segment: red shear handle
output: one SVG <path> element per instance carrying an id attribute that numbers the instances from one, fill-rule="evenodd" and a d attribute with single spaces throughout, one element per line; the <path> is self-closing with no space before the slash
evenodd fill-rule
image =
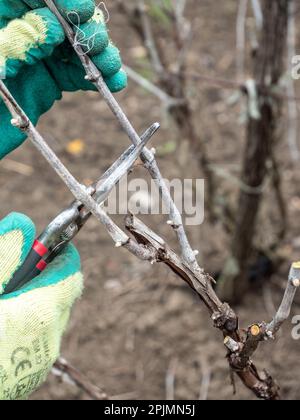
<path id="1" fill-rule="evenodd" d="M 42 257 L 48 253 L 48 249 L 40 242 L 37 239 L 34 243 L 32 248 L 26 259 L 21 267 L 17 270 L 12 278 L 9 282 L 4 291 L 4 295 L 5 294 L 11 293 L 17 290 L 33 278 L 29 278 L 29 277 L 34 269 L 40 264 Z"/>

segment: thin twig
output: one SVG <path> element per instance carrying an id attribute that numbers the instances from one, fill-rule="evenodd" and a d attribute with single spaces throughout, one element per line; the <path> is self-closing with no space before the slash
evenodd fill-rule
<path id="1" fill-rule="evenodd" d="M 263 16 L 260 0 L 251 0 L 252 8 L 256 23 L 257 29 L 260 30 L 262 29 L 263 23 Z"/>
<path id="2" fill-rule="evenodd" d="M 209 167 L 216 175 L 222 178 L 226 179 L 231 182 L 232 185 L 236 185 L 237 186 L 243 191 L 248 194 L 254 195 L 258 195 L 262 194 L 265 188 L 265 185 L 260 185 L 256 187 L 252 187 L 244 183 L 240 177 L 236 176 L 233 174 L 228 170 L 218 165 L 211 164 Z"/>
<path id="3" fill-rule="evenodd" d="M 0 79 L 0 94 L 11 113 L 13 118 L 12 123 L 21 130 L 26 133 L 33 144 L 45 158 L 58 175 L 64 182 L 77 200 L 81 203 L 85 205 L 88 210 L 93 214 L 100 223 L 104 225 L 107 231 L 115 243 L 117 247 L 123 246 L 135 255 L 145 260 L 152 260 L 153 257 L 146 248 L 144 249 L 133 241 L 119 228 L 96 201 L 92 198 L 88 189 L 77 181 L 49 146 L 38 131 L 31 122 L 25 113 L 20 107 L 7 88 Z"/>
<path id="4" fill-rule="evenodd" d="M 237 75 L 237 79 L 241 81 L 244 79 L 245 57 L 245 29 L 247 12 L 248 4 L 248 0 L 239 0 L 239 4 L 238 9 L 236 27 L 236 41 L 237 57 L 236 61 Z"/>
<path id="5" fill-rule="evenodd" d="M 171 360 L 167 370 L 165 382 L 166 388 L 166 400 L 171 400 L 169 401 L 175 400 L 175 381 L 177 368 L 178 364 L 178 359 L 176 358 L 171 359 Z"/>
<path id="6" fill-rule="evenodd" d="M 200 82 L 204 82 L 211 87 L 214 87 L 224 89 L 235 90 L 239 90 L 243 93 L 247 93 L 246 92 L 245 84 L 235 80 L 231 80 L 222 78 L 205 75 L 198 72 L 193 71 L 189 71 L 184 74 L 189 78 L 196 80 Z M 279 91 L 276 88 L 276 91 L 268 91 L 267 95 L 272 97 L 276 99 L 281 99 L 285 101 L 295 101 L 300 102 L 300 97 L 293 95 L 289 95 Z M 265 90 L 265 86 L 258 84 L 257 85 L 258 90 L 263 94 Z"/>
<path id="7" fill-rule="evenodd" d="M 192 39 L 192 27 L 190 22 L 186 19 L 184 15 L 186 6 L 186 0 L 175 0 L 174 8 L 175 10 L 175 19 L 176 35 L 178 47 L 178 51 L 177 58 L 175 66 L 175 73 L 181 74 L 186 64 L 186 56 L 190 50 L 189 46 Z"/>
<path id="8" fill-rule="evenodd" d="M 267 324 L 267 332 L 271 333 L 273 337 L 277 332 L 278 332 L 282 325 L 288 318 L 290 314 L 292 305 L 295 297 L 296 292 L 300 285 L 300 263 L 294 263 L 291 267 L 288 280 L 287 285 L 284 296 L 282 302 L 271 323 Z"/>
<path id="9" fill-rule="evenodd" d="M 300 154 L 298 144 L 298 112 L 297 105 L 295 101 L 288 101 L 288 142 L 291 158 L 293 162 L 298 162 L 300 158 Z M 289 6 L 288 31 L 287 39 L 288 45 L 288 68 L 292 61 L 292 59 L 296 54 L 296 32 L 294 10 L 295 12 L 295 4 L 293 0 L 291 0 Z M 287 94 L 291 97 L 295 97 L 295 86 L 294 81 L 292 77 L 287 77 Z"/>
<path id="10" fill-rule="evenodd" d="M 229 90 L 239 90 L 245 94 L 246 90 L 245 84 L 240 83 L 235 80 L 224 79 L 219 77 L 208 76 L 203 74 L 191 71 L 186 71 L 184 74 L 187 79 L 196 80 L 199 82 L 204 82 L 206 86 Z M 129 70 L 128 73 L 129 77 L 135 82 L 151 93 L 159 98 L 163 102 L 170 100 L 171 106 L 180 106 L 184 104 L 184 100 L 175 98 L 173 98 L 156 85 L 152 83 L 136 72 L 128 66 L 124 66 L 125 71 Z M 267 94 L 276 99 L 281 99 L 287 102 L 300 102 L 300 97 L 295 95 L 295 93 L 285 93 L 277 91 L 272 91 Z M 262 93 L 264 91 L 264 87 L 260 85 L 256 85 Z"/>
<path id="11" fill-rule="evenodd" d="M 146 11 L 146 6 L 144 0 L 138 0 L 138 9 L 140 13 L 141 17 L 141 21 L 145 40 L 145 44 L 149 52 L 149 55 L 156 73 L 161 77 L 159 78 L 164 78 L 165 70 L 156 47 L 155 40 L 153 34 L 150 20 Z"/>
<path id="12" fill-rule="evenodd" d="M 117 120 L 132 142 L 133 144 L 137 145 L 142 141 L 118 103 L 108 88 L 100 72 L 89 57 L 83 51 L 80 45 L 76 44 L 74 33 L 71 27 L 60 14 L 55 4 L 52 0 L 44 0 L 49 9 L 55 14 L 63 27 L 68 38 L 82 63 L 87 75 L 87 79 L 94 83 L 115 116 Z M 145 147 L 141 157 L 145 165 L 155 182 L 168 209 L 170 209 L 170 219 L 172 222 L 172 226 L 176 233 L 180 244 L 183 257 L 187 263 L 191 264 L 194 270 L 200 270 L 195 254 L 188 240 L 183 224 L 181 215 L 172 199 L 170 192 L 161 174 L 152 152 Z"/>
<path id="13" fill-rule="evenodd" d="M 209 389 L 211 382 L 211 369 L 209 365 L 208 360 L 204 357 L 202 357 L 200 362 L 201 364 L 201 369 L 202 377 L 199 395 L 199 400 L 201 401 L 205 401 L 208 399 Z"/>
<path id="14" fill-rule="evenodd" d="M 278 236 L 277 243 L 280 243 L 285 237 L 287 231 L 288 225 L 288 218 L 286 202 L 285 201 L 283 191 L 282 178 L 281 173 L 277 159 L 273 151 L 271 153 L 270 159 L 272 166 L 271 176 L 271 180 L 274 191 L 280 217 L 280 222 L 279 224 L 280 228 L 278 232 Z"/>
<path id="15" fill-rule="evenodd" d="M 91 383 L 88 378 L 70 364 L 64 358 L 59 358 L 54 365 L 52 371 L 53 375 L 60 378 L 64 382 L 70 383 L 82 390 L 94 400 L 107 400 L 109 399 L 108 395 L 97 386 Z"/>
<path id="16" fill-rule="evenodd" d="M 20 174 L 24 176 L 28 176 L 32 175 L 34 171 L 32 166 L 10 159 L 6 158 L 5 160 L 1 162 L 1 168 L 5 169 L 9 171 L 13 171 Z"/>
<path id="17" fill-rule="evenodd" d="M 127 401 L 137 400 L 139 397 L 139 392 L 137 391 L 133 391 L 131 392 L 127 392 L 122 394 L 114 395 L 110 397 L 110 401 L 114 400 L 119 401 L 129 400 Z"/>
<path id="18" fill-rule="evenodd" d="M 187 5 L 187 0 L 175 0 L 175 12 L 176 18 L 179 24 L 179 26 L 181 26 L 180 23 L 182 23 L 182 20 L 184 15 L 185 9 Z"/>
<path id="19" fill-rule="evenodd" d="M 134 70 L 128 66 L 123 65 L 123 67 L 126 72 L 131 79 L 149 92 L 151 93 L 161 100 L 166 108 L 170 108 L 176 106 L 183 105 L 184 101 L 183 99 L 179 99 L 173 98 L 170 96 L 156 85 L 151 82 L 147 79 L 142 76 Z"/>

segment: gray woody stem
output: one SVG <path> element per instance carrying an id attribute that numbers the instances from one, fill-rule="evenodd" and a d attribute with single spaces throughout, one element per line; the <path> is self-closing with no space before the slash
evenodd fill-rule
<path id="1" fill-rule="evenodd" d="M 82 390 L 94 400 L 108 400 L 109 398 L 105 392 L 98 387 L 93 384 L 79 371 L 71 365 L 63 358 L 59 358 L 54 365 L 52 372 L 54 376 L 61 378 L 62 381 L 73 384 L 78 388 Z"/>
<path id="2" fill-rule="evenodd" d="M 289 275 L 288 282 L 282 302 L 276 314 L 271 323 L 267 325 L 267 333 L 274 335 L 278 332 L 282 325 L 288 318 L 290 315 L 291 309 L 295 296 L 296 292 L 300 285 L 300 262 L 292 264 Z"/>
<path id="3" fill-rule="evenodd" d="M 100 72 L 89 57 L 83 51 L 80 45 L 75 42 L 75 36 L 72 28 L 61 15 L 53 0 L 44 0 L 49 9 L 54 13 L 62 25 L 69 40 L 81 61 L 87 75 L 87 79 L 94 83 L 118 121 L 121 126 L 128 136 L 134 145 L 138 145 L 141 141 L 139 136 L 116 100 L 108 88 Z M 184 229 L 181 215 L 172 199 L 170 192 L 165 183 L 156 162 L 153 154 L 145 147 L 141 158 L 156 184 L 168 209 L 170 209 L 170 217 L 173 227 L 176 232 L 184 260 L 195 270 L 199 272 L 200 268 L 196 260 L 195 254 L 191 247 Z"/>
<path id="4" fill-rule="evenodd" d="M 148 91 L 161 100 L 161 101 L 166 108 L 176 107 L 185 104 L 185 99 L 177 99 L 172 97 L 165 92 L 147 79 L 142 76 L 130 67 L 126 65 L 122 65 L 127 74 L 133 81 L 139 85 L 144 89 Z"/>
<path id="5" fill-rule="evenodd" d="M 156 234 L 132 216 L 127 219 L 126 227 L 132 233 L 136 240 L 131 239 L 117 226 L 96 202 L 88 194 L 85 188 L 76 181 L 45 142 L 22 110 L 11 96 L 4 84 L 0 80 L 0 94 L 11 112 L 14 124 L 27 133 L 30 139 L 70 188 L 76 198 L 82 201 L 88 209 L 92 210 L 89 204 L 92 199 L 96 217 L 104 226 L 115 242 L 117 247 L 123 246 L 140 259 L 152 262 L 163 262 L 184 281 L 197 292 L 199 296 L 204 302 L 212 315 L 215 327 L 219 328 L 223 333 L 231 335 L 233 340 L 239 340 L 238 319 L 229 306 L 220 302 L 211 285 L 212 278 L 202 270 L 192 271 L 188 265 L 170 249 L 164 241 Z M 278 390 L 272 378 L 268 377 L 268 381 L 261 379 L 254 365 L 249 363 L 246 357 L 245 368 L 236 372 L 243 383 L 254 392 L 259 398 L 270 399 L 276 399 L 278 395 Z M 234 359 L 229 359 L 231 368 L 235 368 Z"/>
<path id="6" fill-rule="evenodd" d="M 104 225 L 107 231 L 115 243 L 117 247 L 123 246 L 138 257 L 144 260 L 152 260 L 152 255 L 148 250 L 138 245 L 127 236 L 112 220 L 103 209 L 91 196 L 85 186 L 79 183 L 67 169 L 48 145 L 38 131 L 31 122 L 25 113 L 13 97 L 3 82 L 0 79 L 0 95 L 4 101 L 12 116 L 12 124 L 27 133 L 28 137 L 34 145 L 44 157 L 64 182 L 77 200 L 84 204 L 89 211 Z"/>
<path id="7" fill-rule="evenodd" d="M 128 242 L 129 237 L 116 226 L 112 229 L 111 223 L 109 223 L 102 208 L 97 204 L 88 192 L 85 186 L 79 183 L 62 163 L 31 122 L 25 113 L 17 103 L 2 81 L 0 81 L 0 94 L 12 115 L 12 124 L 27 133 L 27 134 L 31 141 L 52 167 L 64 182 L 77 200 L 84 204 L 100 222 L 106 225 L 111 236 L 115 242 L 124 244 Z"/>
<path id="8" fill-rule="evenodd" d="M 149 52 L 150 58 L 156 73 L 161 77 L 164 78 L 165 70 L 160 58 L 159 54 L 157 50 L 155 40 L 153 35 L 151 23 L 146 12 L 146 5 L 144 0 L 138 0 L 137 2 L 139 13 L 140 11 L 142 24 L 145 40 L 145 44 Z"/>

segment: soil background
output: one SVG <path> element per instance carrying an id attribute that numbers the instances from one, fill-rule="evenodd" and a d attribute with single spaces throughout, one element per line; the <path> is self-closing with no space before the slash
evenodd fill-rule
<path id="1" fill-rule="evenodd" d="M 205 308 L 187 287 L 163 266 L 154 266 L 139 261 L 124 250 L 115 249 L 109 237 L 95 219 L 91 219 L 74 243 L 80 251 L 85 279 L 85 291 L 80 301 L 75 305 L 70 323 L 62 344 L 62 356 L 113 397 L 124 399 L 164 399 L 170 397 L 169 379 L 174 377 L 174 397 L 178 399 L 196 399 L 205 397 L 203 391 L 204 381 L 209 381 L 207 399 L 255 399 L 237 380 L 237 392 L 234 396 L 221 335 L 213 327 Z M 111 113 L 97 93 L 78 93 L 65 95 L 39 123 L 39 128 L 51 145 L 78 179 L 86 183 L 97 178 L 128 145 L 128 139 L 120 130 Z M 70 202 L 71 197 L 65 187 L 28 141 L 27 143 L 7 158 L 27 165 L 32 171 L 26 175 L 9 168 L 5 162 L 0 164 L 0 217 L 12 211 L 24 212 L 34 220 L 39 232 L 63 208 Z M 188 0 L 188 14 L 194 25 L 194 36 L 188 57 L 189 70 L 233 80 L 235 73 L 235 30 L 237 1 Z M 283 135 L 276 152 L 280 163 L 285 198 L 289 215 L 289 230 L 285 241 L 280 244 L 280 251 L 287 259 L 269 280 L 259 285 L 245 297 L 244 303 L 236 308 L 242 325 L 246 326 L 253 322 L 270 319 L 281 299 L 291 261 L 299 259 L 300 243 L 300 199 L 299 168 L 292 165 L 286 138 L 286 122 L 284 117 L 282 131 Z M 240 124 L 241 103 L 231 106 L 228 101 L 233 92 L 214 88 L 204 83 L 195 83 L 192 92 L 199 133 L 207 144 L 212 163 L 238 175 L 244 142 L 244 125 Z M 189 152 L 186 139 L 178 139 L 178 134 L 167 117 L 158 100 L 130 81 L 128 89 L 117 97 L 140 134 L 154 121 L 161 122 L 162 128 L 152 143 L 161 151 L 157 156 L 165 178 L 201 178 L 196 156 Z M 279 382 L 284 399 L 300 399 L 300 341 L 291 339 L 292 324 L 288 321 L 275 343 L 264 344 L 255 356 L 258 366 L 269 370 Z M 200 251 L 201 263 L 207 272 L 216 273 L 221 270 L 228 254 L 229 240 L 218 223 L 212 226 L 206 219 L 202 226 L 188 228 L 193 246 Z M 120 15 L 113 0 L 108 0 L 111 35 L 121 51 L 125 62 L 134 68 L 139 68 L 143 52 L 139 41 L 130 28 L 124 16 Z M 267 184 L 257 235 L 257 243 L 261 245 L 273 241 L 280 222 L 273 193 Z M 47 381 L 30 399 L 62 399 L 79 400 L 89 398 L 74 386 L 61 383 L 51 374 Z M 145 219 L 175 247 L 174 236 L 162 217 L 150 216 Z M 235 205 L 239 186 L 230 179 L 220 177 L 221 192 Z M 68 153 L 67 144 L 76 139 L 81 139 L 86 146 L 79 156 Z M 132 177 L 148 176 L 142 168 L 137 168 Z M 295 304 L 292 315 L 300 314 L 300 296 Z M 176 150 L 166 153 L 166 143 L 176 143 Z"/>

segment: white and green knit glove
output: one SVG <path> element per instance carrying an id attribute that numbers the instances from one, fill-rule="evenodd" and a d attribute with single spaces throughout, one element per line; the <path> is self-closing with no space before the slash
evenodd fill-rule
<path id="1" fill-rule="evenodd" d="M 82 276 L 80 272 L 80 258 L 75 248 L 71 245 L 38 277 L 18 291 L 7 295 L 3 295 L 3 290 L 15 272 L 23 263 L 33 244 L 35 236 L 35 228 L 32 222 L 24 215 L 13 213 L 0 222 L 0 400 L 12 400 L 25 399 L 43 383 L 59 355 L 61 339 L 67 325 L 73 303 L 81 294 L 83 283 Z"/>

